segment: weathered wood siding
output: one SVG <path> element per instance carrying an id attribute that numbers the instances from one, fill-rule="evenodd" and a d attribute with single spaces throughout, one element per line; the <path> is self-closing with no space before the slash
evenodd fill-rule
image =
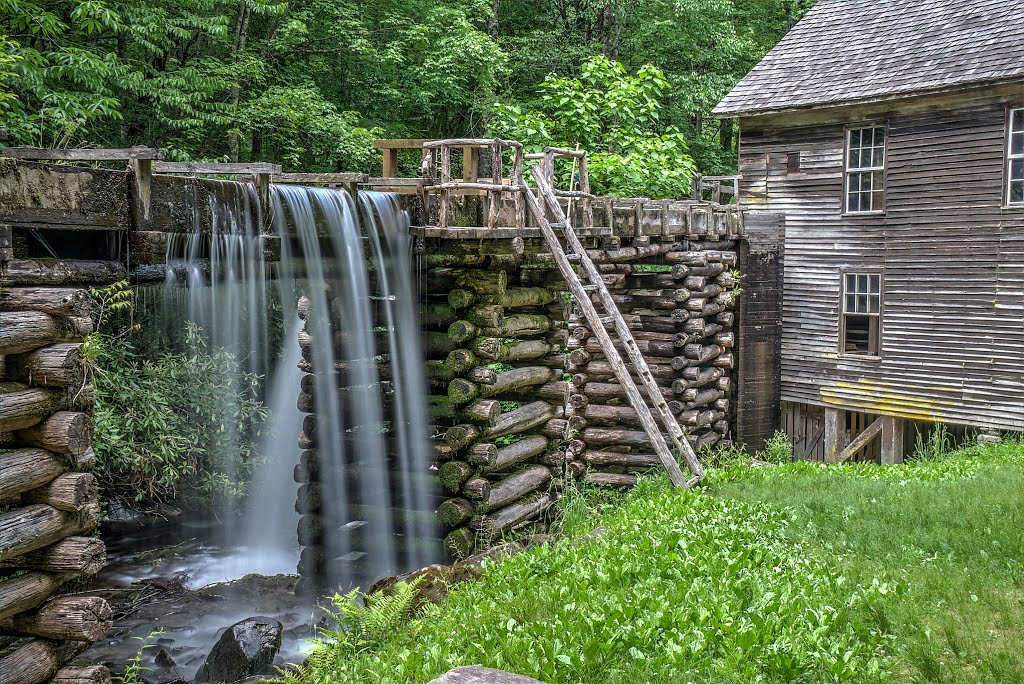
<path id="1" fill-rule="evenodd" d="M 1024 106 L 1024 86 L 932 102 L 919 100 L 894 106 L 743 120 L 740 160 L 742 200 L 786 213 L 784 297 L 782 343 L 782 399 L 870 413 L 1008 429 L 1024 429 L 1024 209 L 1003 207 L 1006 106 Z M 888 123 L 885 214 L 853 217 L 842 213 L 845 126 Z M 839 354 L 840 275 L 843 268 L 884 270 L 881 359 Z M 799 171 L 794 168 L 793 153 L 799 153 Z"/>

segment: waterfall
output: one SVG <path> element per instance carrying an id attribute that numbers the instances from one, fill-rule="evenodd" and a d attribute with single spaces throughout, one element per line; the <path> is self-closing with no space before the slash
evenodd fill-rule
<path id="1" fill-rule="evenodd" d="M 271 415 L 260 441 L 244 510 L 218 513 L 226 540 L 239 547 L 234 574 L 293 572 L 300 555 L 296 528 L 318 552 L 317 583 L 329 589 L 360 584 L 433 562 L 441 554 L 434 529 L 427 522 L 435 503 L 430 484 L 426 387 L 408 218 L 393 195 L 360 192 L 359 207 L 344 191 L 273 185 L 271 200 L 273 231 L 282 243 L 278 267 L 266 263 L 259 205 L 254 185 L 217 181 L 208 209 L 209 232 L 201 230 L 201 212 L 195 207 L 192 233 L 169 236 L 163 324 L 180 328 L 183 319 L 198 324 L 208 345 L 233 351 L 247 373 L 260 376 L 259 392 Z M 303 458 L 317 460 L 319 508 L 315 517 L 295 513 L 297 485 L 291 475 L 301 455 L 296 439 L 303 430 L 316 434 L 316 444 Z M 250 476 L 238 453 L 223 455 L 229 480 Z M 311 388 L 316 415 L 302 415 L 295 404 L 301 386 Z M 299 291 L 309 299 L 309 312 L 302 321 L 296 314 Z M 284 329 L 283 342 L 268 332 L 273 325 Z M 390 362 L 389 374 L 382 379 L 379 364 Z M 239 427 L 225 425 L 229 435 Z M 238 446 L 237 434 L 227 442 Z"/>

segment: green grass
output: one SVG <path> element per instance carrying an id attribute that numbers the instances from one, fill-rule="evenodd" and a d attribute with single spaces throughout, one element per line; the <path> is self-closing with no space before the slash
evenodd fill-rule
<path id="1" fill-rule="evenodd" d="M 347 640 L 327 638 L 317 646 L 308 671 L 290 678 L 296 682 L 425 682 L 453 667 L 470 663 L 502 668 L 550 682 L 781 682 L 1024 682 L 1024 612 L 1021 561 L 1024 557 L 1023 446 L 1013 444 L 888 468 L 866 465 L 823 466 L 801 463 L 752 470 L 733 461 L 713 470 L 702 493 L 669 489 L 662 478 L 648 479 L 627 497 L 590 489 L 570 490 L 561 502 L 563 542 L 536 548 L 486 568 L 483 580 L 455 589 L 443 607 L 435 607 L 379 641 L 353 649 Z M 572 538 L 600 524 L 608 529 L 600 538 Z"/>
<path id="2" fill-rule="evenodd" d="M 797 543 L 809 544 L 834 561 L 853 582 L 865 585 L 877 581 L 899 588 L 889 598 L 872 604 L 878 626 L 896 637 L 890 646 L 898 662 L 897 682 L 1024 682 L 1024 569 L 1024 474 L 1021 444 L 1011 443 L 995 447 L 970 449 L 944 458 L 919 461 L 901 467 L 792 465 L 775 472 L 752 473 L 714 488 L 716 495 L 788 510 L 787 535 Z"/>

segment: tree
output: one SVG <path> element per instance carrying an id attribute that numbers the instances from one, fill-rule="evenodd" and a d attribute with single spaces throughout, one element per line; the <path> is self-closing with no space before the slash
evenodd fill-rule
<path id="1" fill-rule="evenodd" d="M 587 150 L 591 188 L 594 193 L 658 198 L 680 196 L 688 192 L 695 167 L 684 137 L 676 128 L 662 124 L 664 97 L 669 85 L 660 69 L 650 65 L 643 66 L 633 75 L 627 73 L 622 64 L 597 55 L 584 63 L 579 77 L 550 77 L 540 85 L 538 97 L 533 108 L 499 104 L 491 129 L 495 134 L 518 139 L 534 149 L 549 145 Z"/>

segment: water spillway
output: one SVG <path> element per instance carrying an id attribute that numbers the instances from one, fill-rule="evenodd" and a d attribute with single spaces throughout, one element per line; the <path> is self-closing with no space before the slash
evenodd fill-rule
<path id="1" fill-rule="evenodd" d="M 268 263 L 254 187 L 225 181 L 209 207 L 210 227 L 169 239 L 163 325 L 170 328 L 184 320 L 194 324 L 208 346 L 230 350 L 239 361 L 239 383 L 252 383 L 269 414 L 251 454 L 240 448 L 245 427 L 224 420 L 224 477 L 245 485 L 247 497 L 214 511 L 224 543 L 237 548 L 236 561 L 222 569 L 226 578 L 250 572 L 295 572 L 296 566 L 322 590 L 368 584 L 381 577 L 428 564 L 440 557 L 430 516 L 436 501 L 429 480 L 427 401 L 408 217 L 393 195 L 360 192 L 358 203 L 345 191 L 276 185 L 272 190 L 270 232 L 280 239 L 279 261 Z"/>

